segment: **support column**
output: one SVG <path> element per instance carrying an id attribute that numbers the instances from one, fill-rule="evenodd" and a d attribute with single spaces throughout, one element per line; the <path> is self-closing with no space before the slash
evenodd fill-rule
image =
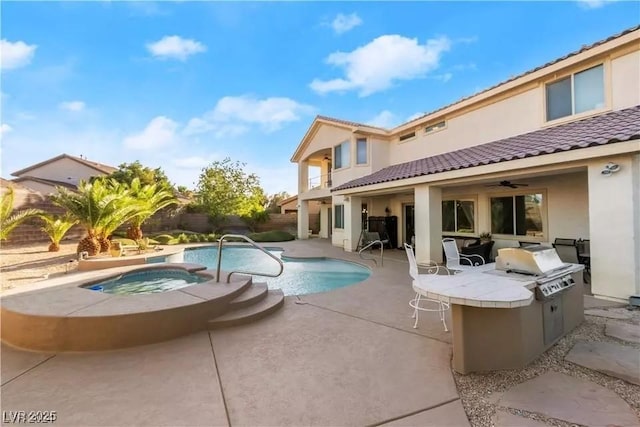
<path id="1" fill-rule="evenodd" d="M 441 188 L 423 184 L 414 187 L 415 219 L 415 249 L 416 259 L 418 263 L 426 263 L 429 261 L 442 262 L 442 246 L 441 241 L 442 237 L 442 195 Z"/>
<path id="2" fill-rule="evenodd" d="M 319 237 L 322 238 L 328 238 L 328 205 L 324 204 L 321 204 L 319 214 L 320 222 Z"/>
<path id="3" fill-rule="evenodd" d="M 298 200 L 297 222 L 298 230 L 298 239 L 308 239 L 309 223 L 309 202 L 306 200 Z"/>
<path id="4" fill-rule="evenodd" d="M 588 169 L 590 253 L 591 257 L 591 286 L 593 295 L 626 301 L 632 295 L 640 295 L 640 154 L 621 157 L 600 159 L 589 164 Z M 616 172 L 606 176 L 601 173 L 609 162 L 619 165 L 620 169 Z"/>
<path id="5" fill-rule="evenodd" d="M 298 195 L 309 190 L 309 183 L 308 168 L 309 166 L 308 161 L 302 161 L 298 163 Z"/>
<path id="6" fill-rule="evenodd" d="M 344 249 L 349 252 L 355 251 L 357 247 L 362 228 L 361 206 L 362 198 L 350 196 L 348 201 L 345 199 L 344 206 L 345 211 L 344 216 L 345 223 L 344 228 Z"/>

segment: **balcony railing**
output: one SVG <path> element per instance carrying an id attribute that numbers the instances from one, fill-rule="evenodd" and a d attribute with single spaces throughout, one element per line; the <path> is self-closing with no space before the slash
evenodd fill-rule
<path id="1" fill-rule="evenodd" d="M 318 189 L 331 188 L 332 184 L 331 179 L 331 174 L 325 174 L 309 179 L 309 187 L 308 185 L 309 190 Z"/>

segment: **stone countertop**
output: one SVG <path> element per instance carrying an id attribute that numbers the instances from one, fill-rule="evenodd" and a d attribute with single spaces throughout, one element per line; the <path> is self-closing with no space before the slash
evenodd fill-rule
<path id="1" fill-rule="evenodd" d="M 452 275 L 420 275 L 421 280 L 413 282 L 413 289 L 417 292 L 426 297 L 454 304 L 488 308 L 515 308 L 530 305 L 534 298 L 535 277 L 514 273 L 506 273 L 495 269 L 495 263 L 490 263 Z M 583 269 L 581 265 L 574 264 L 568 272 L 572 273 Z"/>

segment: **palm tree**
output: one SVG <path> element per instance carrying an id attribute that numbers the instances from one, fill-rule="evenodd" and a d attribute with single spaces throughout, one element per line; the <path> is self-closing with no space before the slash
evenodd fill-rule
<path id="1" fill-rule="evenodd" d="M 41 229 L 49 236 L 51 243 L 48 248 L 48 252 L 56 252 L 60 250 L 59 243 L 71 227 L 78 223 L 78 220 L 71 218 L 68 214 L 58 218 L 45 214 L 39 216 L 45 222 Z"/>
<path id="2" fill-rule="evenodd" d="M 136 241 L 142 239 L 143 235 L 141 227 L 143 223 L 158 211 L 178 202 L 171 191 L 159 187 L 155 184 L 141 185 L 140 180 L 136 177 L 130 185 L 131 195 L 138 210 L 137 215 L 131 219 L 130 224 L 127 230 L 127 237 Z"/>
<path id="3" fill-rule="evenodd" d="M 66 209 L 71 217 L 76 219 L 87 230 L 87 236 L 80 240 L 77 250 L 79 252 L 87 251 L 91 256 L 98 254 L 103 247 L 108 252 L 109 244 L 107 238 L 110 233 L 122 224 L 130 220 L 136 213 L 136 209 L 131 200 L 128 190 L 122 185 L 113 180 L 104 180 L 100 179 L 92 183 L 81 181 L 78 186 L 77 192 L 62 188 L 58 188 L 58 193 L 50 196 L 54 203 Z M 105 243 L 101 245 L 99 239 Z"/>
<path id="4" fill-rule="evenodd" d="M 0 241 L 7 240 L 11 232 L 19 225 L 26 220 L 42 213 L 42 211 L 35 209 L 26 209 L 13 213 L 14 193 L 14 189 L 10 186 L 6 193 L 0 196 Z"/>

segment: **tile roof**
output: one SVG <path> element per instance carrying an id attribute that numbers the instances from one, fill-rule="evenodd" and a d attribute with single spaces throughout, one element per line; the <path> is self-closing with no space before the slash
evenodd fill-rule
<path id="1" fill-rule="evenodd" d="M 64 158 L 67 158 L 83 164 L 105 174 L 110 174 L 118 169 L 112 166 L 89 160 L 85 158 L 77 157 L 64 153 L 52 158 L 27 167 L 18 171 L 12 173 L 11 176 L 17 176 L 24 175 L 25 173 Z"/>
<path id="2" fill-rule="evenodd" d="M 348 182 L 332 189 L 336 191 L 455 170 L 572 150 L 636 139 L 640 139 L 640 105 L 633 107 L 544 129 L 500 140 L 387 167 L 369 175 Z"/>
<path id="3" fill-rule="evenodd" d="M 462 98 L 454 102 L 425 113 L 413 119 L 403 123 L 393 128 L 394 129 L 401 127 L 409 123 L 420 120 L 425 117 L 446 109 L 481 94 L 492 90 L 498 87 L 547 67 L 591 49 L 624 36 L 635 31 L 640 30 L 640 24 L 631 28 L 626 29 L 621 32 L 595 42 L 589 45 L 584 45 L 578 50 L 569 53 L 559 58 L 553 60 L 535 68 L 524 72 L 473 94 Z"/>
<path id="4" fill-rule="evenodd" d="M 361 123 L 340 119 L 321 115 L 317 115 L 316 118 L 317 119 L 329 121 L 342 124 L 349 126 L 356 127 L 366 127 L 376 129 L 378 129 L 387 133 L 387 129 L 380 127 L 368 124 Z"/>

